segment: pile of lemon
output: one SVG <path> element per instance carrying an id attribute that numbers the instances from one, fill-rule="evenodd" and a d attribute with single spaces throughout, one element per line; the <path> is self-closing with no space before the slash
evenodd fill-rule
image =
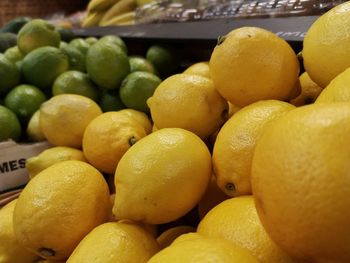
<path id="1" fill-rule="evenodd" d="M 350 19 L 350 3 L 344 3 L 327 12 L 312 25 L 305 38 L 302 53 L 306 72 L 300 75 L 300 65 L 296 54 L 284 40 L 262 28 L 246 27 L 236 29 L 220 39 L 209 61 L 195 64 L 182 73 L 168 77 L 156 87 L 147 101 L 151 119 L 146 113 L 133 109 L 105 112 L 90 98 L 75 94 L 63 94 L 55 96 L 41 105 L 39 115 L 39 127 L 44 137 L 55 146 L 28 160 L 27 166 L 31 179 L 19 197 L 0 210 L 0 262 L 66 262 L 70 263 L 95 262 L 150 262 L 235 262 L 239 263 L 350 262 L 350 202 L 347 197 L 350 193 L 350 114 L 350 31 L 347 26 Z M 98 47 L 88 50 L 97 58 L 113 57 L 109 44 L 102 55 Z M 120 81 L 117 75 L 100 80 L 107 87 Z M 109 75 L 96 67 L 97 71 L 88 71 L 92 78 Z"/>

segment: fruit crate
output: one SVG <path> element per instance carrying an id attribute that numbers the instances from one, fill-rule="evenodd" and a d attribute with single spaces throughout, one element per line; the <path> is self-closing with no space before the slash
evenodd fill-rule
<path id="1" fill-rule="evenodd" d="M 32 0 L 15 0 L 17 1 L 9 0 L 2 0 L 0 3 L 0 25 L 2 25 L 14 18 L 22 16 L 37 17 L 44 17 L 57 12 L 70 13 L 84 8 L 87 4 L 87 0 Z"/>

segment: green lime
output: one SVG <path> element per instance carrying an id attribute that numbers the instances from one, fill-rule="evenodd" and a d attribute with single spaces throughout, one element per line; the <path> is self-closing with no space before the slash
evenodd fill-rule
<path id="1" fill-rule="evenodd" d="M 98 90 L 96 86 L 91 81 L 87 74 L 77 71 L 67 71 L 59 76 L 55 81 L 52 88 L 52 94 L 55 96 L 61 94 L 66 94 L 66 93 L 82 95 L 92 99 L 92 100 L 97 101 L 98 97 Z"/>
<path id="2" fill-rule="evenodd" d="M 58 27 L 57 30 L 59 32 L 61 39 L 62 40 L 66 42 L 68 42 L 72 40 L 75 36 L 72 30 L 70 29 L 65 28 L 61 27 Z"/>
<path id="3" fill-rule="evenodd" d="M 8 49 L 14 46 L 16 46 L 17 42 L 17 38 L 16 34 L 10 33 L 0 33 L 0 52 L 2 53 L 6 51 Z"/>
<path id="4" fill-rule="evenodd" d="M 129 108 L 145 112 L 149 112 L 149 108 L 146 102 L 148 98 L 152 97 L 155 90 L 161 82 L 161 79 L 155 75 L 148 72 L 144 72 L 138 71 L 140 72 L 134 72 L 128 75 L 123 82 L 120 88 L 119 93 L 121 99 L 124 104 Z"/>
<path id="5" fill-rule="evenodd" d="M 85 39 L 85 40 L 90 46 L 97 42 L 99 40 L 95 37 L 89 37 Z"/>
<path id="6" fill-rule="evenodd" d="M 69 68 L 70 70 L 74 70 L 82 72 L 86 72 L 85 59 L 85 55 L 76 48 L 72 46 L 67 45 L 67 46 L 60 48 L 68 57 L 69 61 Z"/>
<path id="7" fill-rule="evenodd" d="M 6 50 L 6 53 L 5 51 L 4 55 L 6 58 L 14 63 L 15 63 L 23 59 L 24 58 L 23 54 L 22 54 L 17 46 L 15 46 Z"/>
<path id="8" fill-rule="evenodd" d="M 113 90 L 111 91 L 104 91 L 101 96 L 99 103 L 100 106 L 103 111 L 104 112 L 113 111 L 117 111 L 126 108 L 125 106 L 120 99 L 118 91 Z"/>
<path id="9" fill-rule="evenodd" d="M 36 111 L 39 109 L 41 104 L 46 100 L 46 96 L 41 90 L 34 86 L 24 84 L 18 86 L 14 88 L 6 95 L 5 100 L 5 106 L 11 110 L 17 115 L 19 119 L 25 122 L 29 120 L 34 113 Z"/>
<path id="10" fill-rule="evenodd" d="M 152 63 L 151 63 L 144 58 L 140 56 L 130 56 L 129 59 L 130 66 L 131 70 L 131 72 L 139 71 L 148 72 L 157 75 L 156 69 L 155 68 Z"/>
<path id="11" fill-rule="evenodd" d="M 73 39 L 71 42 L 70 41 L 68 45 L 76 48 L 85 55 L 86 55 L 87 52 L 90 46 L 84 39 L 80 38 L 75 38 L 77 39 Z"/>
<path id="12" fill-rule="evenodd" d="M 108 42 L 102 42 L 98 41 L 98 42 L 92 45 L 89 50 L 86 57 L 86 68 L 88 73 L 90 77 L 100 88 L 109 89 L 118 89 L 122 81 L 130 72 L 130 68 L 129 61 L 127 56 L 124 52 L 119 46 L 112 44 Z"/>
<path id="13" fill-rule="evenodd" d="M 63 41 L 60 41 L 60 43 L 59 48 L 62 49 L 68 46 L 68 43 Z"/>
<path id="14" fill-rule="evenodd" d="M 46 46 L 59 47 L 60 41 L 61 40 L 59 32 L 55 28 L 54 26 L 50 24 L 46 21 L 41 19 L 34 19 L 24 25 L 19 32 L 17 38 L 17 44 L 21 52 L 25 55 L 34 50 L 40 47 Z"/>
<path id="15" fill-rule="evenodd" d="M 37 110 L 32 116 L 28 123 L 28 125 L 26 131 L 28 139 L 31 141 L 37 142 L 38 141 L 43 141 L 46 139 L 40 127 L 40 110 Z"/>
<path id="16" fill-rule="evenodd" d="M 26 56 L 23 60 L 22 68 L 22 72 L 24 76 L 28 83 L 36 86 L 42 89 L 50 88 L 57 77 L 61 74 L 69 69 L 69 63 L 68 56 L 58 48 L 50 47 L 42 47 L 33 51 Z"/>
<path id="17" fill-rule="evenodd" d="M 20 73 L 18 69 L 14 63 L 9 60 L 2 54 L 0 54 L 0 95 L 5 94 L 9 91 L 15 86 L 19 84 L 20 78 Z"/>
<path id="18" fill-rule="evenodd" d="M 16 115 L 9 109 L 5 107 L 0 105 L 0 141 L 4 141 L 10 139 L 17 141 L 19 140 L 21 133 L 21 126 L 19 121 Z"/>
<path id="19" fill-rule="evenodd" d="M 105 42 L 112 43 L 122 48 L 123 51 L 127 54 L 128 52 L 127 47 L 125 43 L 120 37 L 113 35 L 107 35 L 101 38 L 100 38 L 99 42 Z"/>
<path id="20" fill-rule="evenodd" d="M 161 77 L 167 77 L 175 73 L 180 63 L 179 55 L 173 48 L 163 45 L 152 45 L 148 50 L 146 55 L 146 59 L 153 64 L 159 73 Z"/>

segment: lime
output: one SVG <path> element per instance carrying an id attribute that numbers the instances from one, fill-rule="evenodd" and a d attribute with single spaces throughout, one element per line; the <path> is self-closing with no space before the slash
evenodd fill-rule
<path id="1" fill-rule="evenodd" d="M 148 72 L 144 72 L 138 71 L 139 72 L 134 72 L 128 75 L 123 82 L 121 86 L 119 91 L 120 97 L 123 103 L 129 108 L 145 112 L 149 112 L 149 108 L 146 102 L 148 98 L 152 97 L 155 90 L 162 81 L 155 75 Z"/>
<path id="2" fill-rule="evenodd" d="M 60 48 L 68 57 L 69 63 L 69 68 L 70 70 L 74 70 L 82 72 L 86 72 L 85 59 L 85 55 L 76 48 L 72 46 L 68 45 Z"/>
<path id="3" fill-rule="evenodd" d="M 66 42 L 68 42 L 75 38 L 73 31 L 70 29 L 61 27 L 57 27 L 57 31 L 59 32 L 61 39 L 62 40 Z"/>
<path id="4" fill-rule="evenodd" d="M 15 63 L 18 61 L 23 59 L 24 57 L 23 55 L 20 51 L 17 46 L 13 46 L 15 47 L 12 47 L 6 50 L 6 52 L 4 54 L 5 57 L 9 60 Z"/>
<path id="5" fill-rule="evenodd" d="M 89 37 L 85 39 L 85 40 L 90 46 L 97 42 L 99 40 L 95 37 Z"/>
<path id="6" fill-rule="evenodd" d="M 69 66 L 68 56 L 58 48 L 50 47 L 42 47 L 33 51 L 26 56 L 23 61 L 22 68 L 22 72 L 26 80 L 31 84 L 43 89 L 51 87 L 51 86 L 57 77 L 64 72 L 68 70 Z"/>
<path id="7" fill-rule="evenodd" d="M 23 54 L 27 54 L 33 50 L 41 47 L 46 46 L 59 47 L 60 41 L 61 40 L 59 32 L 55 28 L 54 26 L 50 24 L 46 21 L 41 19 L 34 19 L 23 26 L 19 32 L 17 36 L 17 44 L 20 50 Z"/>
<path id="8" fill-rule="evenodd" d="M 118 91 L 113 90 L 111 91 L 104 91 L 101 96 L 99 103 L 100 106 L 103 111 L 103 112 L 114 111 L 118 111 L 122 109 L 126 108 L 119 96 L 119 95 Z"/>
<path id="9" fill-rule="evenodd" d="M 0 80 L 1 78 L 0 85 L 0 95 L 5 94 L 20 82 L 20 74 L 15 64 L 9 60 L 2 54 L 0 54 Z"/>
<path id="10" fill-rule="evenodd" d="M 111 43 L 106 41 L 102 42 L 99 41 L 90 47 L 86 56 L 86 65 L 87 71 L 91 79 L 100 87 L 106 89 L 118 89 L 123 79 L 128 75 L 130 71 L 130 67 L 128 57 L 120 47 Z"/>
<path id="11" fill-rule="evenodd" d="M 148 50 L 146 56 L 147 60 L 153 64 L 162 77 L 166 77 L 174 73 L 179 66 L 179 56 L 176 51 L 172 48 L 168 46 L 164 45 L 152 45 Z"/>
<path id="12" fill-rule="evenodd" d="M 68 46 L 68 43 L 63 41 L 60 41 L 59 49 L 60 47 L 60 49 L 64 48 Z"/>
<path id="13" fill-rule="evenodd" d="M 20 137 L 21 133 L 21 128 L 20 123 L 16 115 L 12 111 L 5 107 L 0 105 L 0 141 L 3 141 L 8 139 L 12 139 L 16 141 L 18 141 Z"/>
<path id="14" fill-rule="evenodd" d="M 11 110 L 17 115 L 19 119 L 24 121 L 28 121 L 35 112 L 39 109 L 41 104 L 46 100 L 46 96 L 41 90 L 34 86 L 24 84 L 18 86 L 14 88 L 6 95 L 5 100 L 5 106 Z"/>
<path id="15" fill-rule="evenodd" d="M 148 72 L 157 75 L 156 69 L 155 68 L 152 63 L 151 63 L 147 60 L 144 58 L 140 56 L 130 56 L 129 59 L 130 66 L 131 72 L 139 71 Z"/>
<path id="16" fill-rule="evenodd" d="M 72 40 L 68 45 L 76 48 L 85 55 L 87 52 L 90 46 L 84 39 L 80 38 L 75 38 L 77 39 Z"/>
<path id="17" fill-rule="evenodd" d="M 112 43 L 122 48 L 123 51 L 127 54 L 128 52 L 127 47 L 125 43 L 120 37 L 113 35 L 107 35 L 103 37 L 98 41 L 101 42 L 105 42 Z"/>
<path id="18" fill-rule="evenodd" d="M 97 88 L 90 79 L 87 74 L 77 71 L 68 71 L 58 76 L 53 85 L 52 90 L 53 95 L 65 94 L 69 93 L 70 94 L 76 94 L 85 96 L 92 99 L 92 100 L 97 101 L 98 97 L 98 93 Z"/>

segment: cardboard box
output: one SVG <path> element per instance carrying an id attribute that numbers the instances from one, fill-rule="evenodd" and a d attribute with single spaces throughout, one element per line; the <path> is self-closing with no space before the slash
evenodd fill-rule
<path id="1" fill-rule="evenodd" d="M 28 181 L 28 174 L 25 165 L 27 159 L 36 156 L 44 150 L 53 146 L 47 142 L 48 141 L 26 144 L 18 144 L 13 141 L 0 142 L 0 193 L 1 193 L 17 188 L 23 187 Z"/>

